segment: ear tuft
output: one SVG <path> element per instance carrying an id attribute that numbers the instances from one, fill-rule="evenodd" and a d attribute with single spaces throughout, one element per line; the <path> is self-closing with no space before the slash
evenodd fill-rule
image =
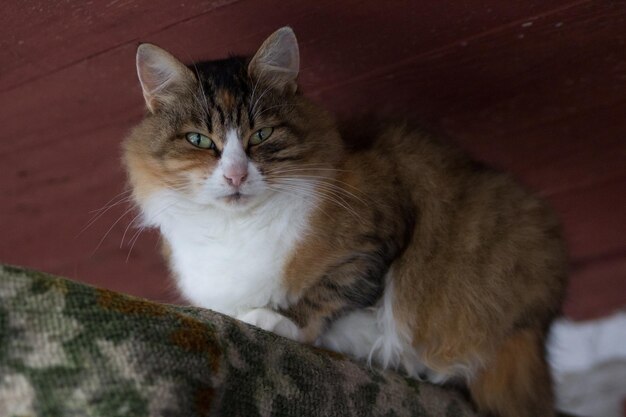
<path id="1" fill-rule="evenodd" d="M 251 60 L 248 68 L 248 72 L 251 78 L 256 79 L 274 86 L 279 89 L 293 92 L 297 89 L 296 81 L 299 71 L 299 50 L 297 40 L 293 31 L 290 27 L 284 27 L 279 29 L 267 38 Z"/>
<path id="2" fill-rule="evenodd" d="M 140 44 L 137 50 L 136 59 L 137 74 L 142 87 L 144 99 L 149 110 L 154 113 L 159 106 L 166 103 L 174 97 L 177 91 L 189 86 L 196 81 L 192 71 L 170 54 L 164 50 L 154 45 L 148 43 Z"/>

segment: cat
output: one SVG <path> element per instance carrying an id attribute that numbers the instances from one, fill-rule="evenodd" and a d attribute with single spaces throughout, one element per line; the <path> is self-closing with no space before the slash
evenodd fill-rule
<path id="1" fill-rule="evenodd" d="M 340 130 L 331 115 L 298 92 L 299 52 L 294 31 L 285 26 L 269 36 L 252 58 L 234 57 L 186 66 L 167 52 L 151 44 L 140 44 L 136 57 L 137 71 L 148 112 L 124 143 L 124 160 L 135 202 L 141 211 L 144 225 L 160 229 L 167 259 L 180 291 L 193 304 L 215 310 L 305 344 L 314 344 L 438 383 L 463 384 L 479 411 L 501 417 L 554 416 L 551 380 L 544 356 L 544 341 L 551 321 L 559 311 L 566 283 L 566 255 L 558 221 L 549 208 L 505 175 L 477 164 L 456 148 L 404 123 L 362 125 L 358 130 L 368 132 L 356 146 L 345 145 L 356 130 Z"/>

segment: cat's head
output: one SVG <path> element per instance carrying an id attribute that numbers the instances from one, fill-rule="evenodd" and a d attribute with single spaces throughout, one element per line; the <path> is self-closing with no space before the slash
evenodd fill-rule
<path id="1" fill-rule="evenodd" d="M 320 177 L 331 175 L 333 167 L 341 156 L 342 146 L 333 121 L 326 113 L 298 93 L 296 80 L 299 72 L 299 50 L 293 30 L 285 26 L 267 38 L 252 58 L 235 57 L 186 66 L 164 50 L 150 44 L 141 44 L 137 51 L 137 70 L 148 112 L 141 124 L 134 129 L 124 146 L 124 158 L 135 197 L 139 204 L 159 192 L 169 192 L 194 203 L 234 211 L 243 211 L 269 201 L 276 195 L 291 195 L 302 198 L 303 186 Z"/>

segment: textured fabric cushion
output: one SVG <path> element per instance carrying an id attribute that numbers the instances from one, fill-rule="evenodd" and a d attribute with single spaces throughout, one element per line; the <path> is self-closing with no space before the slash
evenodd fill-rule
<path id="1" fill-rule="evenodd" d="M 298 344 L 213 312 L 202 309 L 159 304 L 32 271 L 0 265 L 0 416 L 82 416 L 143 416 L 186 417 L 214 415 L 251 417 L 258 416 L 471 416 L 470 408 L 456 392 L 407 379 L 395 373 L 373 370 L 339 355 Z"/>

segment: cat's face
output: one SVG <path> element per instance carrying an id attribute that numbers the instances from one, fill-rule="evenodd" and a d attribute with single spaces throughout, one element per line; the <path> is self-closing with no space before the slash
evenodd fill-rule
<path id="1" fill-rule="evenodd" d="M 296 81 L 299 63 L 297 43 L 291 29 L 283 28 L 269 37 L 252 59 L 234 58 L 197 64 L 189 69 L 162 49 L 145 43 L 138 48 L 137 67 L 145 98 L 150 114 L 134 131 L 125 145 L 125 160 L 136 196 L 139 200 L 159 191 L 168 191 L 195 203 L 235 211 L 242 211 L 271 199 L 276 194 L 301 195 L 317 175 L 324 176 L 341 153 L 341 146 L 332 122 L 325 114 L 296 93 Z"/>

